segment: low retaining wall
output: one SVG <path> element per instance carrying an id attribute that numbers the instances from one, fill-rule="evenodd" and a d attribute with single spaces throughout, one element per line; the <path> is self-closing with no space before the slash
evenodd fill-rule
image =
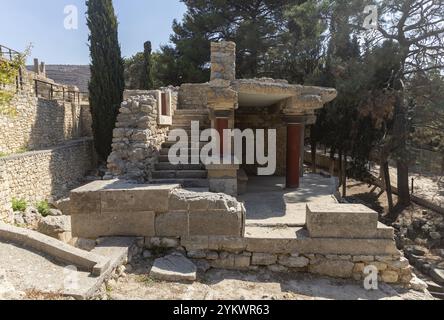
<path id="1" fill-rule="evenodd" d="M 363 280 L 367 275 L 364 270 L 369 266 L 374 266 L 378 271 L 378 278 L 380 282 L 408 285 L 413 278 L 412 269 L 407 259 L 397 250 L 393 240 L 385 239 L 314 239 L 303 236 L 299 238 L 265 239 L 249 236 L 244 238 L 234 237 L 222 237 L 210 236 L 208 237 L 169 238 L 145 238 L 138 242 L 140 247 L 147 249 L 174 249 L 184 252 L 190 259 L 206 264 L 211 268 L 246 271 L 256 271 L 260 268 L 266 268 L 274 272 L 300 272 L 345 279 Z"/>
<path id="2" fill-rule="evenodd" d="M 222 194 L 204 193 L 188 191 L 179 189 L 179 185 L 153 185 L 133 184 L 127 181 L 115 180 L 97 181 L 72 191 L 70 197 L 70 211 L 73 237 L 94 239 L 106 236 L 179 237 L 216 235 L 223 236 L 243 236 L 245 223 L 245 209 L 235 198 Z"/>
<path id="3" fill-rule="evenodd" d="M 226 195 L 179 189 L 179 185 L 148 185 L 132 184 L 124 181 L 115 180 L 111 181 L 97 181 L 71 192 L 71 211 L 73 237 L 95 239 L 102 236 L 133 236 L 142 237 L 142 246 L 148 248 L 157 247 L 176 248 L 186 253 L 190 258 L 206 260 L 212 268 L 235 269 L 256 269 L 260 267 L 266 267 L 274 271 L 306 272 L 333 277 L 363 279 L 365 266 L 372 265 L 379 271 L 380 280 L 389 283 L 397 283 L 408 284 L 412 278 L 412 271 L 408 262 L 397 248 L 394 239 L 394 229 L 379 223 L 377 213 L 362 205 L 334 204 L 322 206 L 311 204 L 307 204 L 307 228 L 277 228 L 245 227 L 245 207 L 234 198 Z"/>
<path id="4" fill-rule="evenodd" d="M 32 203 L 50 198 L 60 198 L 68 195 L 71 189 L 79 186 L 84 175 L 95 166 L 95 159 L 92 139 L 86 138 L 69 142 L 65 144 L 51 149 L 26 153 L 0 158 L 0 219 L 5 218 L 11 207 L 11 202 L 13 198 L 25 200 Z"/>

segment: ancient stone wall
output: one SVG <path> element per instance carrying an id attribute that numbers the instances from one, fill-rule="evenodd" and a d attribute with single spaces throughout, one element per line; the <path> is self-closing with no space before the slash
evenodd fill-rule
<path id="1" fill-rule="evenodd" d="M 42 83 L 38 83 L 37 88 L 40 97 L 36 97 L 35 89 L 36 87 L 34 80 L 37 79 L 48 82 L 53 82 L 49 79 L 40 77 L 34 73 L 23 70 L 21 84 L 18 91 L 12 100 L 9 106 L 0 112 L 0 153 L 9 154 L 25 150 L 37 150 L 56 145 L 62 142 L 82 137 L 91 135 L 90 122 L 91 117 L 87 106 L 81 107 L 77 98 L 74 98 L 74 94 L 66 93 L 71 89 L 66 86 L 54 86 L 54 91 L 62 91 L 60 92 L 54 92 L 51 98 L 50 86 Z M 65 89 L 65 95 L 62 93 L 64 87 Z"/>
<path id="2" fill-rule="evenodd" d="M 287 132 L 285 123 L 282 120 L 278 107 L 246 107 L 236 110 L 235 119 L 235 127 L 242 130 L 249 129 L 276 129 L 277 136 L 276 155 L 276 162 L 277 166 L 275 174 L 279 176 L 285 176 L 286 172 L 286 156 Z M 257 175 L 257 165 L 242 165 L 242 168 L 246 171 L 248 175 Z M 265 135 L 265 144 L 268 140 L 266 130 Z"/>
<path id="3" fill-rule="evenodd" d="M 196 192 L 179 189 L 179 185 L 151 185 L 135 184 L 120 180 L 112 180 L 108 181 L 97 181 L 72 191 L 70 195 L 70 211 L 73 237 L 95 239 L 104 236 L 113 236 L 120 235 L 133 236 L 170 237 L 207 236 L 211 235 L 240 237 L 244 234 L 245 222 L 245 207 L 234 198 L 224 194 L 217 194 L 205 192 Z"/>
<path id="4" fill-rule="evenodd" d="M 95 166 L 95 158 L 94 154 L 93 143 L 89 137 L 84 139 L 74 140 L 57 147 L 46 150 L 29 152 L 0 158 L 0 219 L 5 218 L 11 207 L 11 202 L 12 198 L 27 200 L 29 204 L 42 200 L 46 200 L 51 197 L 56 199 L 66 196 L 71 189 L 80 185 L 84 176 Z"/>
<path id="5" fill-rule="evenodd" d="M 209 84 L 184 84 L 179 88 L 178 103 L 178 109 L 199 110 L 208 110 L 208 96 Z"/>
<path id="6" fill-rule="evenodd" d="M 159 91 L 126 91 L 124 95 L 125 101 L 122 103 L 113 135 L 113 150 L 108 159 L 108 167 L 109 173 L 106 178 L 120 178 L 140 182 L 145 182 L 150 180 L 161 149 L 161 145 L 166 141 L 169 131 L 170 125 L 166 125 L 160 124 L 159 110 L 161 110 L 159 99 Z M 175 110 L 177 105 L 177 91 L 166 88 L 162 92 L 171 92 L 170 107 L 172 113 Z"/>

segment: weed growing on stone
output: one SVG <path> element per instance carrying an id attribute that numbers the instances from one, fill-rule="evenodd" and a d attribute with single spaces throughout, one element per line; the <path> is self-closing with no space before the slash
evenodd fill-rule
<path id="1" fill-rule="evenodd" d="M 28 205 L 26 200 L 22 199 L 18 199 L 14 198 L 12 200 L 12 208 L 14 212 L 24 212 L 26 209 Z"/>
<path id="2" fill-rule="evenodd" d="M 41 201 L 36 204 L 37 209 L 40 214 L 44 217 L 48 216 L 50 209 L 49 203 L 45 200 L 43 201 Z"/>

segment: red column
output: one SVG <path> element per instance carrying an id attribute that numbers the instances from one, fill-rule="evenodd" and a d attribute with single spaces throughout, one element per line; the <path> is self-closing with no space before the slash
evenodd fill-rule
<path id="1" fill-rule="evenodd" d="M 301 139 L 303 127 L 303 123 L 289 123 L 287 126 L 287 165 L 286 172 L 287 170 L 286 184 L 287 188 L 299 188 L 300 184 L 300 172 L 301 150 Z"/>
<path id="2" fill-rule="evenodd" d="M 224 156 L 224 143 L 225 145 L 224 136 L 224 130 L 228 129 L 229 122 L 228 118 L 217 118 L 215 121 L 215 126 L 217 131 L 218 131 L 220 138 L 220 155 L 223 156 Z"/>

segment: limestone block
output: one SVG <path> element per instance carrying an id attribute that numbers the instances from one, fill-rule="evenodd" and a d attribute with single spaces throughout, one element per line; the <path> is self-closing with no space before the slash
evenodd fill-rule
<path id="1" fill-rule="evenodd" d="M 312 238 L 352 238 L 369 239 L 377 237 L 378 213 L 363 205 L 333 204 L 309 204 L 307 207 L 307 226 L 309 233 Z"/>
<path id="2" fill-rule="evenodd" d="M 279 259 L 279 264 L 291 268 L 303 268 L 307 266 L 309 264 L 310 260 L 304 257 L 281 256 L 280 256 Z"/>
<path id="3" fill-rule="evenodd" d="M 266 266 L 272 265 L 276 263 L 277 261 L 277 256 L 273 254 L 259 253 L 253 253 L 252 259 L 252 263 L 253 265 Z"/>
<path id="4" fill-rule="evenodd" d="M 237 178 L 233 178 L 235 179 L 209 179 L 209 187 L 211 192 L 219 193 L 223 193 L 234 196 L 237 196 L 238 192 L 237 184 L 238 182 Z"/>
<path id="5" fill-rule="evenodd" d="M 367 265 L 370 265 L 375 267 L 379 270 L 377 271 L 383 271 L 387 270 L 387 264 L 380 262 L 372 262 Z"/>
<path id="6" fill-rule="evenodd" d="M 173 254 L 163 258 L 155 260 L 153 267 L 150 272 L 150 276 L 157 280 L 166 281 L 195 281 L 197 277 L 197 269 L 195 265 L 189 260 L 180 254 Z"/>
<path id="7" fill-rule="evenodd" d="M 238 237 L 210 237 L 209 239 L 210 243 L 210 247 L 214 242 L 214 245 L 217 245 L 220 250 L 239 253 L 245 251 L 247 247 L 247 243 L 245 239 L 246 238 Z"/>
<path id="8" fill-rule="evenodd" d="M 315 264 L 309 266 L 309 272 L 312 273 L 327 276 L 339 278 L 351 278 L 353 273 L 354 265 L 352 262 L 345 261 L 331 260 L 324 260 L 318 262 Z"/>
<path id="9" fill-rule="evenodd" d="M 284 267 L 286 266 L 280 265 L 274 264 L 276 265 L 271 265 L 267 266 L 268 270 L 272 271 L 270 272 L 281 273 L 288 272 L 288 268 Z"/>
<path id="10" fill-rule="evenodd" d="M 197 250 L 195 251 L 189 251 L 187 252 L 187 256 L 192 259 L 205 259 L 206 257 L 206 252 L 203 250 Z"/>
<path id="11" fill-rule="evenodd" d="M 104 190 L 100 190 L 101 196 L 101 207 L 102 211 L 119 211 L 123 210 L 130 211 L 142 211 L 167 212 L 169 207 L 169 198 L 170 192 L 176 188 L 176 185 L 136 185 L 123 182 L 119 182 L 114 185 Z"/>
<path id="12" fill-rule="evenodd" d="M 397 283 L 399 279 L 399 276 L 397 272 L 393 271 L 385 271 L 381 274 L 381 278 L 383 282 L 388 283 Z"/>
<path id="13" fill-rule="evenodd" d="M 394 261 L 388 261 L 386 262 L 389 267 L 396 269 L 401 269 L 408 268 L 410 264 L 409 265 L 409 260 L 404 257 L 403 257 L 398 260 Z"/>
<path id="14" fill-rule="evenodd" d="M 126 213 L 106 212 L 100 215 L 82 214 L 74 215 L 71 217 L 72 229 L 72 233 L 74 237 L 91 239 L 95 239 L 106 236 L 127 236 L 150 237 L 155 236 L 155 213 L 150 211 L 146 212 L 136 212 Z"/>
<path id="15" fill-rule="evenodd" d="M 156 215 L 155 228 L 156 232 L 156 236 L 161 237 L 184 236 L 188 236 L 188 228 L 189 230 L 188 221 L 188 212 L 169 212 L 167 213 L 161 213 Z"/>
<path id="16" fill-rule="evenodd" d="M 100 214 L 101 210 L 101 201 L 100 194 L 96 191 L 98 191 L 98 183 L 94 182 L 86 186 L 71 191 L 70 196 L 70 215 L 83 214 Z"/>
<path id="17" fill-rule="evenodd" d="M 208 251 L 206 257 L 207 260 L 217 260 L 219 258 L 219 254 L 217 252 L 213 251 Z"/>
<path id="18" fill-rule="evenodd" d="M 250 267 L 251 261 L 251 257 L 248 255 L 236 255 L 235 258 L 234 263 L 234 267 L 238 269 L 247 269 Z"/>
<path id="19" fill-rule="evenodd" d="M 214 268 L 221 269 L 234 269 L 235 263 L 235 255 L 231 254 L 227 254 L 221 253 L 219 259 L 215 260 L 211 262 L 211 266 Z"/>
<path id="20" fill-rule="evenodd" d="M 37 230 L 41 233 L 46 235 L 57 239 L 67 243 L 71 240 L 71 220 L 69 216 L 49 216 L 41 219 L 38 223 L 38 228 Z"/>
<path id="21" fill-rule="evenodd" d="M 243 231 L 243 218 L 241 212 L 220 210 L 210 210 L 206 211 L 189 212 L 189 236 L 241 236 Z"/>
<path id="22" fill-rule="evenodd" d="M 365 256 L 361 255 L 359 256 L 353 256 L 352 261 L 355 262 L 372 262 L 376 259 L 375 258 L 374 256 Z"/>
<path id="23" fill-rule="evenodd" d="M 353 272 L 354 274 L 358 274 L 362 275 L 364 271 L 365 267 L 365 264 L 363 263 L 357 263 L 354 265 Z"/>

